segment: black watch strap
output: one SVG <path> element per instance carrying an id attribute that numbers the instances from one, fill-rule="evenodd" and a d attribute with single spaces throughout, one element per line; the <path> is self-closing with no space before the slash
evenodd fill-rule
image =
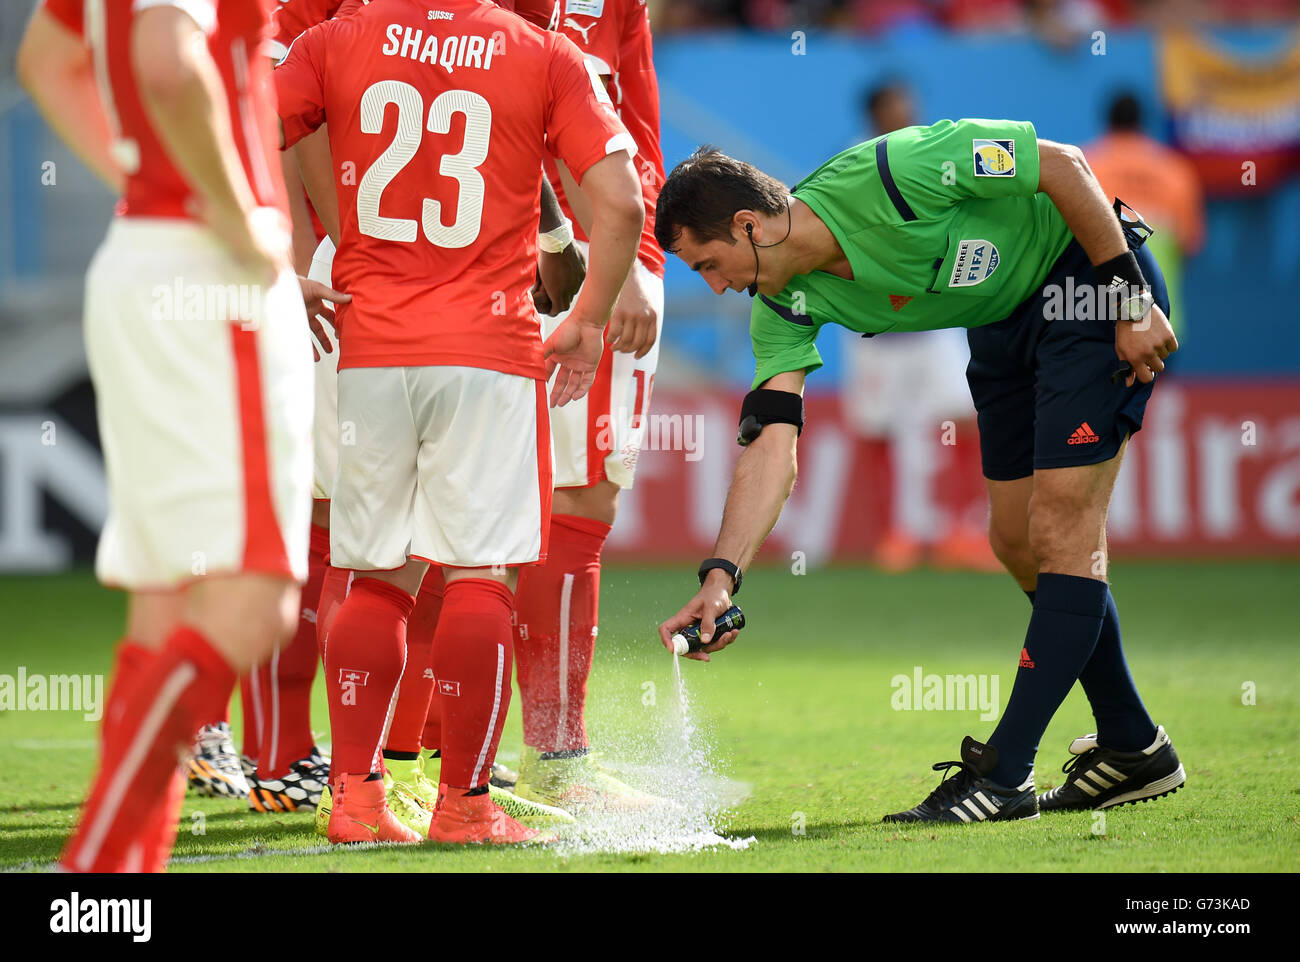
<path id="1" fill-rule="evenodd" d="M 733 585 L 730 595 L 734 597 L 740 590 L 742 579 L 742 573 L 739 567 L 726 559 L 718 558 L 710 558 L 703 561 L 698 570 L 698 576 L 701 586 L 710 570 L 721 569 L 727 572 L 732 579 Z"/>

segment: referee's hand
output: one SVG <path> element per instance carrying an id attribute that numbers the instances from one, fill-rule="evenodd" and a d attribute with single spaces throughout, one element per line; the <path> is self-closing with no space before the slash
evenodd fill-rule
<path id="1" fill-rule="evenodd" d="M 672 634 L 697 621 L 700 621 L 700 640 L 713 639 L 698 651 L 689 653 L 681 657 L 707 662 L 711 660 L 708 653 L 718 651 L 730 644 L 739 634 L 738 630 L 729 631 L 717 637 L 713 637 L 716 618 L 725 613 L 731 606 L 730 594 L 726 587 L 730 579 L 726 571 L 712 570 L 697 594 L 677 613 L 659 626 L 659 633 L 662 644 L 673 652 Z"/>
<path id="2" fill-rule="evenodd" d="M 1121 361 L 1127 362 L 1133 370 L 1125 380 L 1126 387 L 1131 387 L 1136 380 L 1145 383 L 1151 382 L 1157 374 L 1164 370 L 1164 360 L 1178 349 L 1178 342 L 1166 316 L 1158 305 L 1153 305 L 1145 318 L 1137 322 L 1118 321 L 1116 325 L 1116 352 Z"/>

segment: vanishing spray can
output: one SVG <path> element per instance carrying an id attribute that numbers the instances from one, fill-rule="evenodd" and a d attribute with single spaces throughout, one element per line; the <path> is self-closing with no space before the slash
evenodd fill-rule
<path id="1" fill-rule="evenodd" d="M 704 646 L 700 639 L 700 624 L 698 621 L 687 626 L 672 636 L 675 654 L 679 656 L 698 651 Z M 743 629 L 746 623 L 744 614 L 739 607 L 734 605 L 715 620 L 714 639 L 729 631 Z"/>

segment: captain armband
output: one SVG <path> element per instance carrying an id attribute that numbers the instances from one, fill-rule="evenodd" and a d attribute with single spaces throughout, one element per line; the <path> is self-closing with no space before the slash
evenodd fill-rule
<path id="1" fill-rule="evenodd" d="M 800 434 L 804 425 L 804 415 L 803 398 L 797 393 L 761 388 L 749 392 L 743 400 L 737 438 L 737 444 L 747 446 L 758 437 L 765 425 L 772 423 L 785 423 L 794 425 Z"/>

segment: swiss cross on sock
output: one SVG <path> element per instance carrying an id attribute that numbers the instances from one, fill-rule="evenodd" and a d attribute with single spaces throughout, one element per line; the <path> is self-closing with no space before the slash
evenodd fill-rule
<path id="1" fill-rule="evenodd" d="M 362 686 L 366 686 L 369 678 L 369 672 L 349 669 L 340 669 L 339 681 L 341 685 Z"/>
<path id="2" fill-rule="evenodd" d="M 439 680 L 437 683 L 439 694 L 446 696 L 459 697 L 460 694 L 458 681 Z"/>

